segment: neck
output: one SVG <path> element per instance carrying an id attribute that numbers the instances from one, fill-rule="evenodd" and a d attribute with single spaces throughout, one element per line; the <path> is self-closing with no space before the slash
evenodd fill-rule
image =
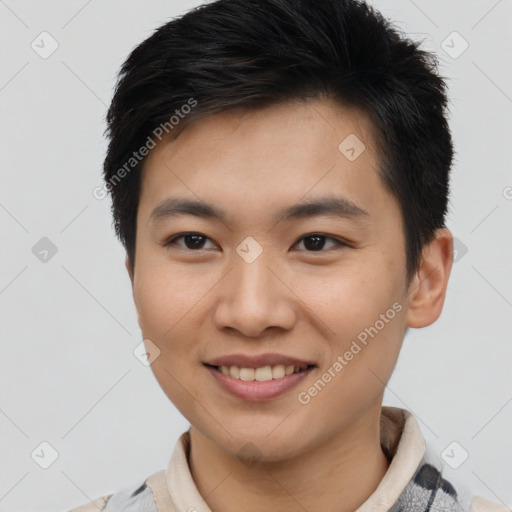
<path id="1" fill-rule="evenodd" d="M 191 446 L 189 464 L 192 476 L 199 491 L 213 512 L 238 512 L 245 509 L 254 512 L 273 510 L 284 512 L 303 510 L 320 510 L 342 512 L 352 512 L 365 502 L 375 490 L 389 467 L 389 462 L 380 445 L 380 403 L 378 408 L 373 408 L 346 429 L 327 439 L 313 449 L 291 459 L 276 461 L 261 461 L 249 466 L 242 464 L 239 459 L 221 448 L 191 426 L 190 433 Z"/>

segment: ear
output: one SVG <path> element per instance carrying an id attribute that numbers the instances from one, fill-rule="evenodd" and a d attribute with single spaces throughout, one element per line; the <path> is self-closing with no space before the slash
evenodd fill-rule
<path id="1" fill-rule="evenodd" d="M 134 277 L 134 268 L 132 264 L 131 260 L 128 255 L 126 255 L 125 262 L 125 266 L 130 278 L 131 283 L 133 289 Z"/>
<path id="2" fill-rule="evenodd" d="M 453 236 L 447 228 L 441 228 L 436 231 L 436 237 L 428 246 L 424 247 L 421 264 L 411 284 L 409 296 L 409 306 L 406 318 L 406 323 L 408 327 L 418 328 L 425 327 L 433 323 L 439 318 L 443 307 L 449 278 L 453 262 Z"/>
<path id="3" fill-rule="evenodd" d="M 134 265 L 132 261 L 128 255 L 126 255 L 125 262 L 125 267 L 127 271 L 130 278 L 132 289 L 132 294 L 134 302 L 135 307 L 137 312 L 137 321 L 142 330 L 142 328 L 140 322 L 140 316 L 137 304 L 136 296 L 134 288 Z"/>

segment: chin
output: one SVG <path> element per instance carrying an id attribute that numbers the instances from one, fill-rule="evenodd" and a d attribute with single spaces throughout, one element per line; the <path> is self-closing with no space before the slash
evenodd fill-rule
<path id="1" fill-rule="evenodd" d="M 289 460 L 299 455 L 307 449 L 305 444 L 304 433 L 293 434 L 285 431 L 279 433 L 275 432 L 268 435 L 266 428 L 265 431 L 259 430 L 252 432 L 236 432 L 231 431 L 233 437 L 227 440 L 227 444 L 224 448 L 247 465 L 254 464 L 255 461 L 264 462 L 276 462 Z"/>

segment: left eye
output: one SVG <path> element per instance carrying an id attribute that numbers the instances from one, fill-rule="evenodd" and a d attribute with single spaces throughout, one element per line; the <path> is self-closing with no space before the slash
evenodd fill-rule
<path id="1" fill-rule="evenodd" d="M 325 248 L 326 240 L 330 240 L 333 244 L 332 247 L 348 246 L 348 244 L 329 236 L 314 233 L 304 236 L 297 241 L 295 245 L 302 243 L 308 252 L 320 252 Z M 185 233 L 172 238 L 165 243 L 166 246 L 176 245 L 186 249 L 194 250 L 195 249 L 200 250 L 209 248 L 204 246 L 206 240 L 211 240 L 207 237 L 199 233 Z M 184 240 L 184 245 L 177 243 L 178 240 Z"/>
<path id="2" fill-rule="evenodd" d="M 304 240 L 304 246 L 312 250 L 307 252 L 318 252 L 325 248 L 325 240 L 330 240 L 334 243 L 334 247 L 343 246 L 348 245 L 337 239 L 320 234 L 312 234 L 302 237 L 299 241 L 301 244 Z"/>

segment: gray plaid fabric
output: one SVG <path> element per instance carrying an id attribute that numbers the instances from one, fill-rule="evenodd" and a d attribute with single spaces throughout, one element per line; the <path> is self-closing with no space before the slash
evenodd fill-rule
<path id="1" fill-rule="evenodd" d="M 103 512 L 158 512 L 151 489 L 144 482 L 135 489 L 131 488 L 126 488 L 117 492 L 110 497 L 106 504 L 101 510 Z"/>
<path id="2" fill-rule="evenodd" d="M 432 465 L 426 462 L 422 462 L 415 474 L 389 512 L 463 512 L 467 510 L 459 501 L 459 497 L 457 491 L 451 483 L 444 479 L 440 471 Z"/>

